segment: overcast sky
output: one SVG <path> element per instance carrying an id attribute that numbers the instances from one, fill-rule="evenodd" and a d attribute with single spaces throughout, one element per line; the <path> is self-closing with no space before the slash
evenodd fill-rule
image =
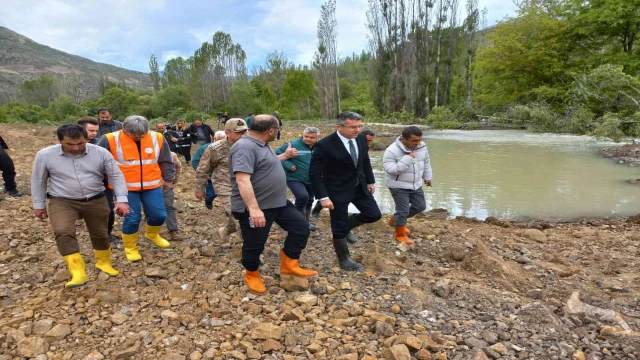
<path id="1" fill-rule="evenodd" d="M 215 31 L 223 31 L 230 34 L 234 42 L 239 42 L 247 54 L 249 68 L 263 63 L 267 53 L 274 50 L 282 50 L 290 60 L 298 64 L 309 64 L 317 45 L 316 30 L 321 5 L 325 0 L 244 0 L 240 1 L 218 0 L 101 0 L 97 1 L 27 0 L 1 0 L 0 25 L 26 36 L 39 43 L 96 61 L 111 64 L 129 69 L 148 72 L 148 61 L 151 54 L 157 55 L 161 70 L 167 60 L 178 56 L 189 57 L 206 41 L 210 41 Z M 359 52 L 367 46 L 366 13 L 368 0 L 337 0 L 338 48 L 341 57 Z M 488 7 L 488 25 L 515 14 L 515 6 L 509 0 L 479 0 L 480 8 Z"/>

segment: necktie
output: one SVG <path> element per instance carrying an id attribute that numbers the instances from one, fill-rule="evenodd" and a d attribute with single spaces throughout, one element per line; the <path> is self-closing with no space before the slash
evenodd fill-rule
<path id="1" fill-rule="evenodd" d="M 357 167 L 357 159 L 355 147 L 353 143 L 353 140 L 349 140 L 348 142 L 349 144 L 350 154 L 355 166 Z"/>

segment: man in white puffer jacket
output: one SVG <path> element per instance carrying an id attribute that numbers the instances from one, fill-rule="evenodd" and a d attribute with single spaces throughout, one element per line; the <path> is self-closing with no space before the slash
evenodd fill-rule
<path id="1" fill-rule="evenodd" d="M 432 172 L 428 150 L 426 145 L 422 140 L 422 131 L 417 126 L 410 126 L 403 129 L 402 134 L 385 151 L 383 160 L 386 182 L 394 200 L 396 209 L 394 216 L 389 221 L 389 226 L 395 226 L 395 240 L 407 244 L 414 244 L 407 236 L 409 232 L 406 228 L 407 219 L 416 215 L 426 209 L 425 197 L 422 187 L 423 181 L 427 186 L 431 186 Z"/>

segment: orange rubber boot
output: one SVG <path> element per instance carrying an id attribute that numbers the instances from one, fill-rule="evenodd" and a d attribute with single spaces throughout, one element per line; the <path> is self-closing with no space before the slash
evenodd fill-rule
<path id="1" fill-rule="evenodd" d="M 246 270 L 244 279 L 247 286 L 250 291 L 257 294 L 264 294 L 267 290 L 265 285 L 260 276 L 258 271 L 250 271 Z"/>
<path id="2" fill-rule="evenodd" d="M 390 227 L 394 227 L 394 218 L 393 216 L 389 219 L 388 224 Z M 407 235 L 411 233 L 411 231 L 407 228 L 405 226 L 405 230 Z"/>
<path id="3" fill-rule="evenodd" d="M 281 275 L 289 275 L 299 277 L 306 277 L 304 278 L 314 277 L 318 275 L 318 271 L 304 269 L 299 266 L 299 259 L 290 259 L 281 249 L 280 253 Z"/>
<path id="4" fill-rule="evenodd" d="M 406 244 L 415 244 L 412 240 L 407 237 L 406 228 L 407 227 L 402 226 L 399 226 L 395 227 L 395 240 Z"/>

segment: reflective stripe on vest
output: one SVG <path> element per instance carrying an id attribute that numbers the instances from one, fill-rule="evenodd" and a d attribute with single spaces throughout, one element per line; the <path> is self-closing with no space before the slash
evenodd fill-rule
<path id="1" fill-rule="evenodd" d="M 116 160 L 119 164 L 126 165 L 154 164 L 158 162 L 158 160 L 160 149 L 158 144 L 158 140 L 157 136 L 152 136 L 152 142 L 156 156 L 153 160 L 141 160 L 125 161 L 124 156 L 120 142 L 120 131 L 113 134 L 116 145 L 116 153 L 117 157 Z"/>
<path id="2" fill-rule="evenodd" d="M 147 182 L 143 182 L 142 185 L 144 187 L 150 187 L 156 185 L 160 185 L 163 180 L 161 179 L 159 180 Z M 127 187 L 141 187 L 141 183 L 140 182 L 137 182 L 133 183 L 126 183 Z"/>
<path id="3" fill-rule="evenodd" d="M 155 189 L 163 185 L 162 173 L 158 162 L 164 141 L 161 134 L 151 131 L 140 140 L 139 146 L 136 145 L 134 141 L 121 131 L 106 134 L 110 150 L 124 176 L 126 185 L 129 191 L 139 191 Z M 112 188 L 111 183 L 108 187 Z"/>

